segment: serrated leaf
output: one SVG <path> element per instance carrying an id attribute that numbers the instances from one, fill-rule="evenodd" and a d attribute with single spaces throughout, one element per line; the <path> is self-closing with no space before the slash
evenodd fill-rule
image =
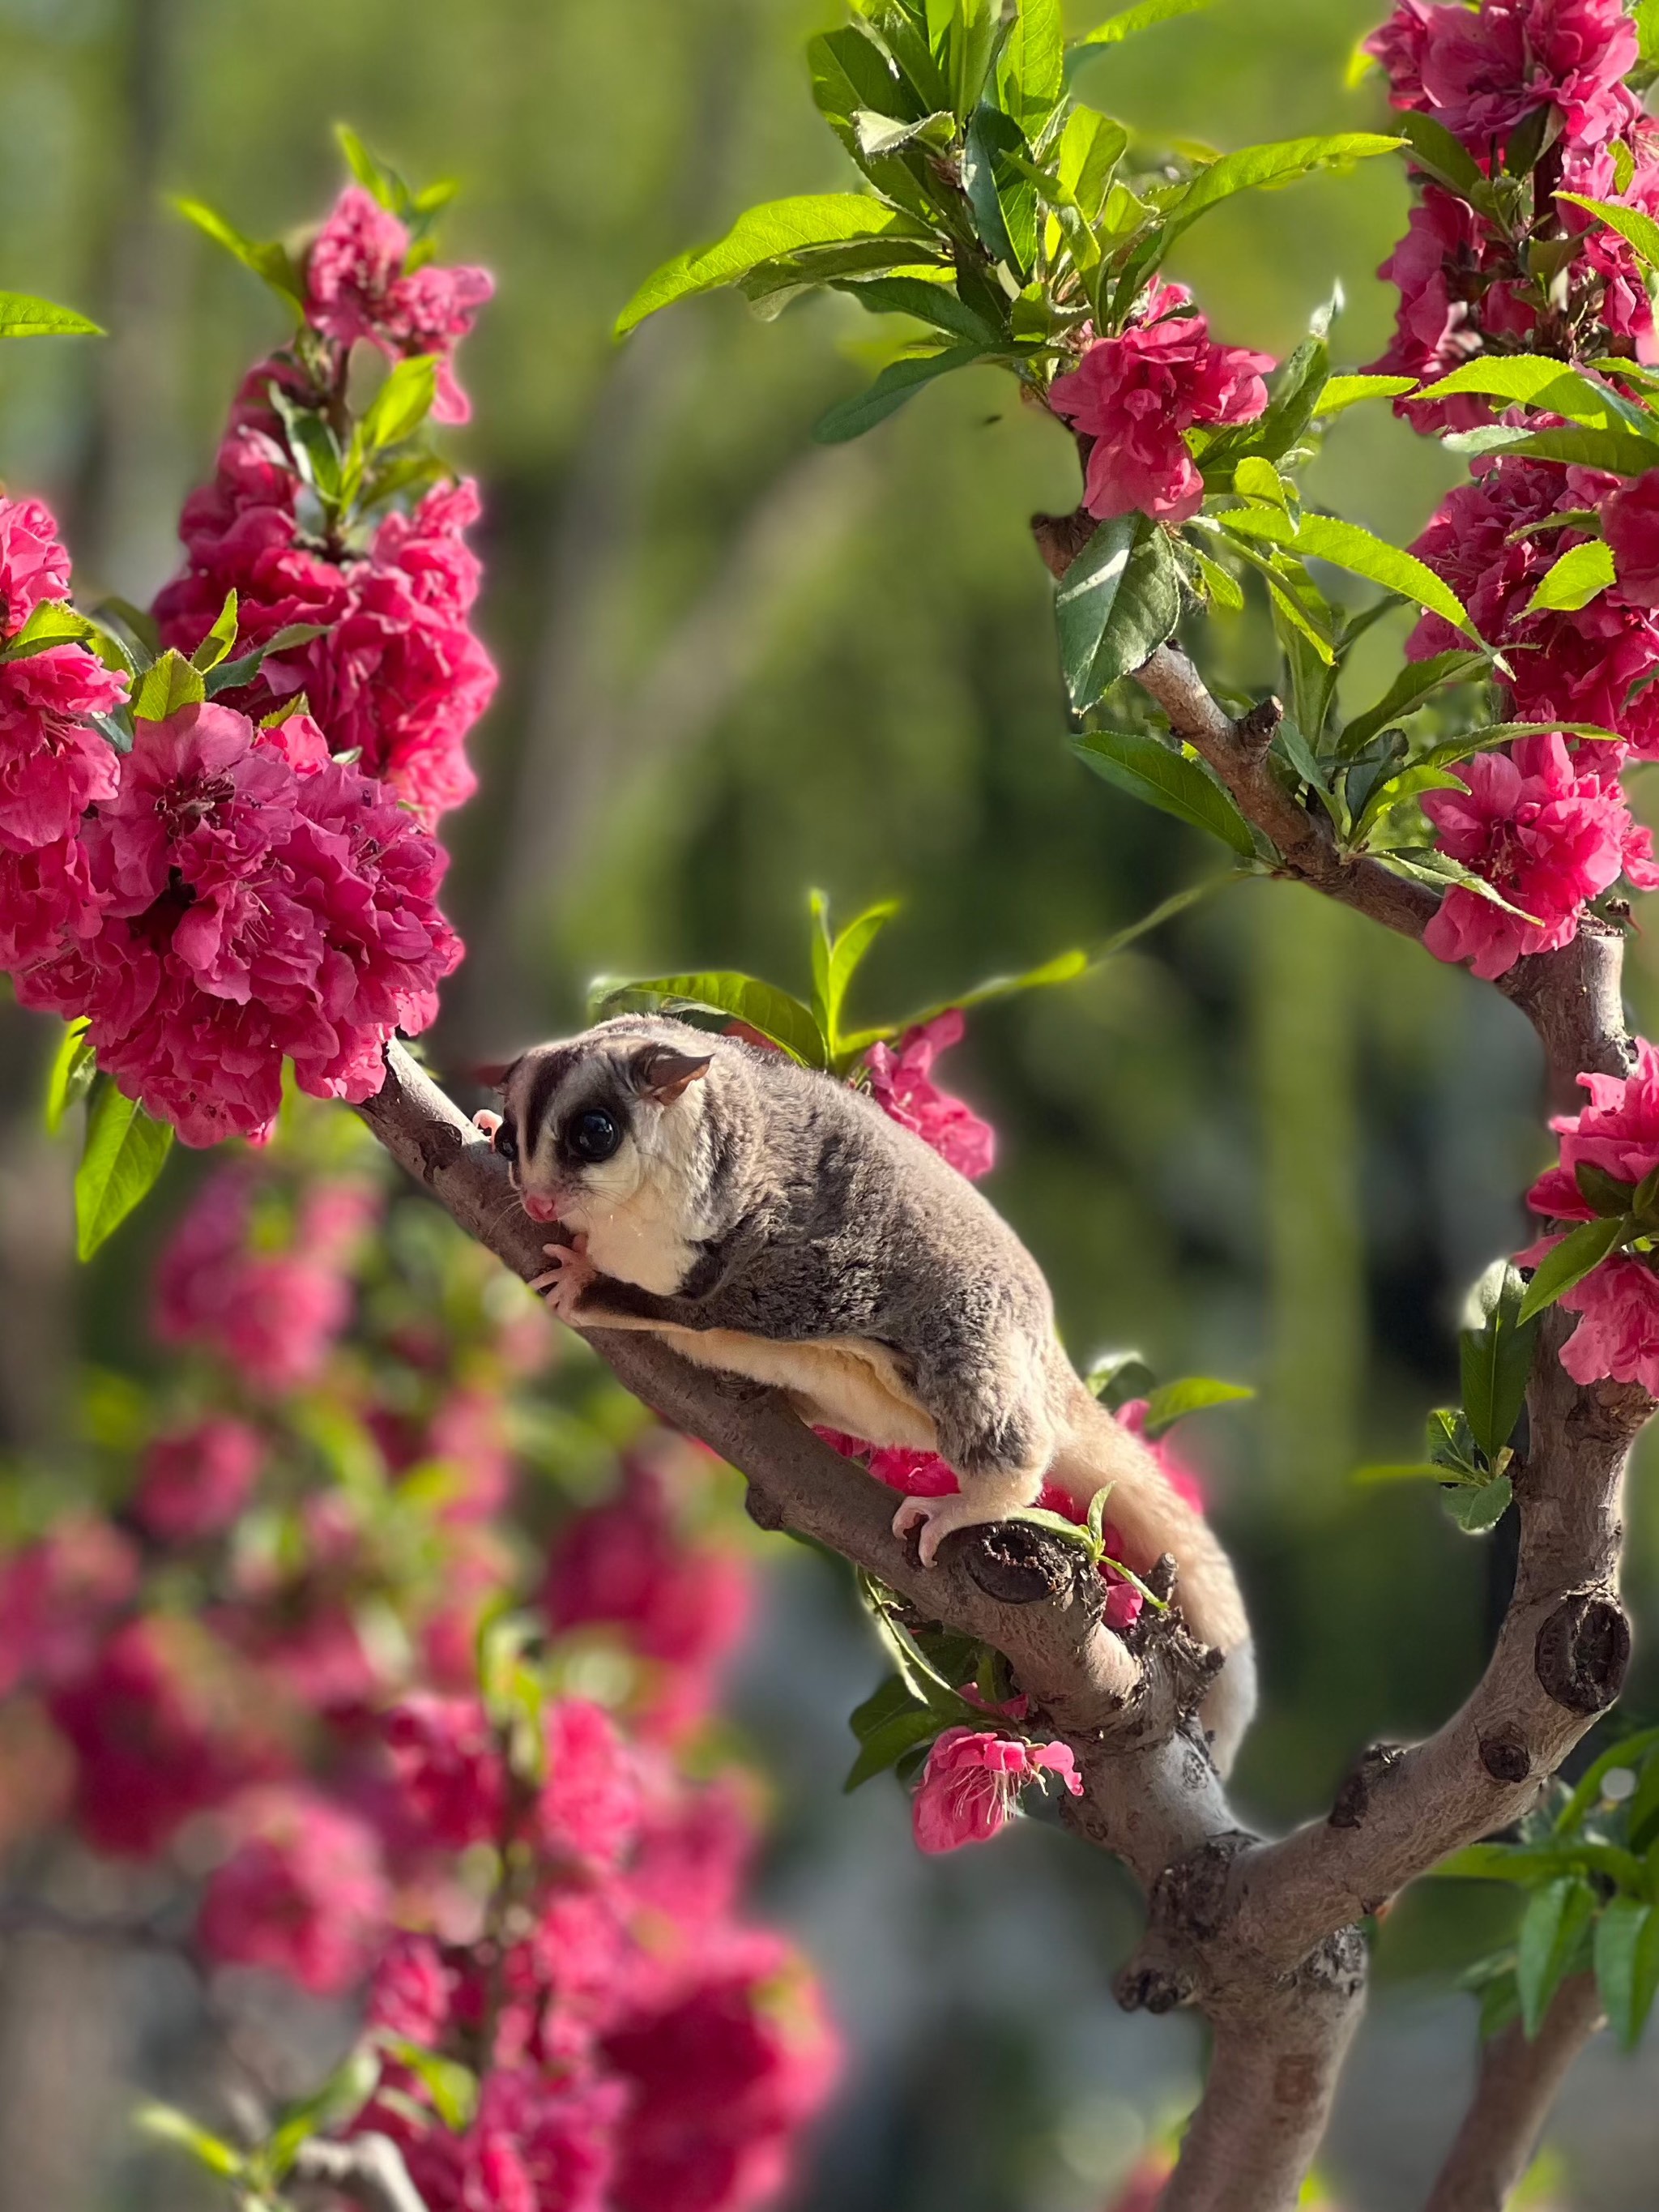
<path id="1" fill-rule="evenodd" d="M 1060 583 L 1055 600 L 1062 671 L 1073 712 L 1081 714 L 1097 703 L 1114 683 L 1143 665 L 1175 632 L 1181 612 L 1179 571 L 1171 544 L 1158 525 L 1142 514 L 1133 512 L 1102 522 Z"/>
<path id="2" fill-rule="evenodd" d="M 1520 1322 L 1526 1322 L 1553 1304 L 1619 1249 L 1635 1231 L 1635 1224 L 1628 1216 L 1601 1218 L 1577 1226 L 1545 1255 L 1532 1277 L 1519 1311 Z"/>
<path id="3" fill-rule="evenodd" d="M 1013 119 L 1029 140 L 1036 137 L 1061 99 L 1065 84 L 1065 39 L 1060 0 L 1020 0 L 1018 16 L 1010 28 L 996 63 L 995 89 L 998 106 Z"/>
<path id="4" fill-rule="evenodd" d="M 1595 1892 L 1578 1876 L 1566 1876 L 1537 1891 L 1523 1916 L 1517 1939 L 1516 1971 L 1524 2030 L 1529 2039 L 1534 2037 L 1559 1985 L 1571 1965 L 1580 1939 L 1588 1926 L 1596 1902 Z"/>
<path id="5" fill-rule="evenodd" d="M 246 236 L 207 204 L 190 198 L 174 198 L 171 204 L 178 212 L 263 279 L 269 286 L 303 312 L 306 299 L 304 281 L 285 247 L 277 241 L 257 241 Z"/>
<path id="6" fill-rule="evenodd" d="M 848 279 L 836 285 L 872 313 L 902 313 L 927 321 L 985 352 L 1004 343 L 1002 335 L 965 304 L 947 284 L 900 275 Z"/>
<path id="7" fill-rule="evenodd" d="M 641 285 L 617 317 L 614 335 L 623 337 L 650 315 L 678 301 L 732 283 L 761 263 L 807 246 L 894 233 L 918 234 L 915 222 L 860 193 L 796 196 L 747 210 L 724 238 L 709 246 L 684 252 L 660 267 Z"/>
<path id="8" fill-rule="evenodd" d="M 1441 441 L 1447 450 L 1460 453 L 1480 453 L 1500 450 L 1522 457 L 1563 462 L 1568 465 L 1594 468 L 1626 476 L 1640 476 L 1659 464 L 1659 450 L 1653 442 L 1621 429 L 1601 429 L 1577 425 L 1531 431 L 1499 425 L 1488 429 L 1452 434 Z"/>
<path id="9" fill-rule="evenodd" d="M 47 335 L 106 335 L 105 330 L 79 313 L 35 295 L 0 290 L 0 339 Z"/>
<path id="10" fill-rule="evenodd" d="M 398 445 L 414 434 L 428 416 L 435 397 L 439 362 L 436 355 L 417 355 L 398 362 L 391 370 L 363 417 L 360 430 L 364 446 L 371 452 Z"/>
<path id="11" fill-rule="evenodd" d="M 823 445 L 844 442 L 863 434 L 894 413 L 928 382 L 987 358 L 985 349 L 979 343 L 964 343 L 930 356 L 902 359 L 890 363 L 864 392 L 832 407 L 814 426 L 812 434 L 816 441 Z"/>
<path id="12" fill-rule="evenodd" d="M 139 678 L 131 698 L 131 710 L 136 720 L 163 721 L 185 706 L 202 702 L 209 696 L 203 673 L 175 649 L 168 649 Z"/>
<path id="13" fill-rule="evenodd" d="M 1285 532 L 1273 527 L 1278 520 L 1271 510 L 1255 509 L 1227 515 L 1229 531 L 1242 529 L 1287 546 L 1300 556 L 1324 561 L 1361 576 L 1437 615 L 1479 641 L 1479 633 L 1461 600 L 1433 570 L 1411 553 L 1391 545 L 1358 526 L 1332 517 L 1306 514 Z"/>
<path id="14" fill-rule="evenodd" d="M 1417 389 L 1418 379 L 1407 376 L 1374 374 L 1349 374 L 1330 377 L 1321 390 L 1315 412 L 1320 417 L 1328 417 L 1371 398 L 1395 398 Z"/>
<path id="15" fill-rule="evenodd" d="M 839 1042 L 839 1059 L 843 1065 L 877 1042 L 886 1042 L 914 1028 L 923 1027 L 950 1012 L 963 1012 L 1035 989 L 1060 985 L 1079 978 L 1099 961 L 1170 914 L 1206 893 L 1212 885 L 1202 885 L 1176 896 L 1152 915 L 1128 928 L 1093 956 L 1079 949 L 1066 951 L 1019 974 L 990 978 L 949 998 L 936 1001 L 894 1022 L 843 1036 Z"/>
<path id="16" fill-rule="evenodd" d="M 1659 439 L 1659 427 L 1633 402 L 1576 370 L 1545 356 L 1523 355 L 1486 357 L 1469 362 L 1421 391 L 1419 397 L 1428 401 L 1473 394 L 1561 415 L 1569 422 L 1591 429 L 1609 430 L 1622 427 L 1638 437 Z"/>
<path id="17" fill-rule="evenodd" d="M 1138 0 L 1138 3 L 1121 10 L 1085 34 L 1066 58 L 1072 65 L 1089 58 L 1091 49 L 1118 43 L 1170 21 L 1203 10 L 1214 3 L 1214 0 Z"/>
<path id="18" fill-rule="evenodd" d="M 158 1178 L 175 1134 L 170 1126 L 155 1121 L 106 1079 L 95 1085 L 89 1107 L 84 1146 L 75 1183 L 78 1258 L 87 1261 L 149 1193 Z"/>
<path id="19" fill-rule="evenodd" d="M 50 1072 L 43 1103 L 44 1123 L 49 1133 L 57 1134 L 69 1109 L 88 1094 L 97 1071 L 95 1054 L 88 1042 L 88 1021 L 83 1018 L 67 1023 Z"/>
<path id="20" fill-rule="evenodd" d="M 590 988 L 590 1018 L 596 1021 L 622 1012 L 657 1011 L 671 1013 L 685 1011 L 721 1014 L 754 1030 L 805 1065 L 823 1069 L 828 1063 L 828 1042 L 811 1010 L 798 1000 L 761 980 L 734 971 L 703 972 L 646 979 L 599 978 Z"/>
<path id="21" fill-rule="evenodd" d="M 1096 772 L 1146 803 L 1221 840 L 1243 857 L 1254 860 L 1256 851 L 1249 826 L 1231 797 L 1204 768 L 1158 739 L 1138 732 L 1091 732 L 1074 741 L 1074 750 Z"/>
<path id="22" fill-rule="evenodd" d="M 191 665 L 204 676 L 224 660 L 234 647 L 238 628 L 238 594 L 233 587 L 228 592 L 219 616 L 190 658 Z"/>
<path id="23" fill-rule="evenodd" d="M 67 644 L 91 642 L 99 634 L 96 624 L 64 601 L 46 599 L 36 605 L 21 627 L 0 649 L 0 661 L 12 661 L 34 657 Z"/>
<path id="24" fill-rule="evenodd" d="M 808 44 L 807 57 L 814 103 L 830 122 L 850 127 L 851 118 L 861 109 L 908 121 L 918 118 L 923 111 L 920 101 L 872 38 L 855 26 L 847 26 L 812 38 Z"/>
<path id="25" fill-rule="evenodd" d="M 1460 1486 L 1443 1493 L 1442 1505 L 1453 1522 L 1468 1534 L 1482 1534 L 1495 1527 L 1512 1502 L 1513 1490 L 1509 1476 L 1498 1476 L 1480 1486 Z"/>
<path id="26" fill-rule="evenodd" d="M 1192 1413 L 1217 1406 L 1251 1400 L 1256 1395 L 1255 1389 L 1201 1376 L 1176 1379 L 1153 1390 L 1148 1402 L 1143 1432 L 1149 1443 Z"/>
<path id="27" fill-rule="evenodd" d="M 1463 1404 L 1474 1438 L 1492 1463 L 1508 1443 L 1522 1410 L 1536 1343 L 1536 1324 L 1519 1320 L 1526 1287 L 1524 1279 L 1512 1261 L 1500 1261 L 1487 1270 L 1475 1287 L 1472 1302 L 1480 1317 L 1479 1328 L 1463 1329 L 1460 1337 Z"/>
<path id="28" fill-rule="evenodd" d="M 1360 132 L 1298 138 L 1246 148 L 1224 155 L 1208 167 L 1167 207 L 1163 227 L 1162 251 L 1166 251 L 1200 216 L 1226 198 L 1249 189 L 1277 189 L 1324 168 L 1342 167 L 1398 149 L 1401 137 Z"/>
<path id="29" fill-rule="evenodd" d="M 1036 236 L 1036 190 L 1028 173 L 1030 150 L 1017 123 L 995 108 L 980 108 L 969 121 L 961 173 L 980 238 L 994 260 L 1006 264 L 1022 283 L 1030 271 Z"/>
<path id="30" fill-rule="evenodd" d="M 1338 748 L 1339 758 L 1352 757 L 1385 728 L 1415 712 L 1445 685 L 1467 679 L 1485 671 L 1490 665 L 1486 656 L 1455 649 L 1406 666 L 1376 704 L 1346 724 Z"/>
<path id="31" fill-rule="evenodd" d="M 1417 763 L 1382 781 L 1370 794 L 1353 827 L 1351 842 L 1355 848 L 1364 848 L 1371 840 L 1383 817 L 1408 800 L 1417 799 L 1431 791 L 1449 788 L 1465 789 L 1462 781 L 1434 763 Z M 1389 824 L 1394 842 L 1407 842 L 1409 835 Z M 1415 834 L 1420 836 L 1422 833 L 1419 823 Z"/>
<path id="32" fill-rule="evenodd" d="M 1569 191 L 1558 191 L 1553 197 L 1576 205 L 1591 214 L 1625 239 L 1648 267 L 1659 272 L 1659 222 L 1638 208 L 1597 199 Z"/>
<path id="33" fill-rule="evenodd" d="M 1603 1906 L 1596 1925 L 1593 1957 L 1597 1986 L 1612 2028 L 1626 2051 L 1638 2044 L 1659 1987 L 1659 1911 L 1650 1903 L 1634 1897 L 1617 1896 Z"/>

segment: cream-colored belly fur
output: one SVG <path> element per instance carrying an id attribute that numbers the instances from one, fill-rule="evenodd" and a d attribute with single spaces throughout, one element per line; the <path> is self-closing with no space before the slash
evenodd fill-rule
<path id="1" fill-rule="evenodd" d="M 933 1425 L 902 1389 L 892 1357 L 883 1347 L 857 1338 L 786 1344 L 731 1331 L 669 1328 L 656 1331 L 672 1347 L 693 1363 L 769 1384 L 782 1390 L 800 1418 L 812 1425 L 836 1430 L 876 1445 L 900 1445 L 920 1449 L 937 1449 Z"/>

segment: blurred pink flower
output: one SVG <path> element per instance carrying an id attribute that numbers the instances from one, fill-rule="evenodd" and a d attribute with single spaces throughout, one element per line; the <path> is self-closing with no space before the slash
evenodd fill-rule
<path id="1" fill-rule="evenodd" d="M 138 1583 L 139 1558 L 132 1540 L 103 1519 L 76 1512 L 64 1516 L 47 1533 L 0 1559 L 0 1697 L 26 1684 L 46 1684 L 88 1668 L 112 1617 L 131 1597 Z"/>
<path id="2" fill-rule="evenodd" d="M 946 1729 L 932 1746 L 913 1804 L 913 1827 L 918 1848 L 929 1854 L 943 1853 L 996 1837 L 1013 1814 L 1021 1790 L 1046 1772 L 1054 1772 L 1073 1796 L 1083 1794 L 1071 1749 L 1060 1743 L 1039 1744 L 960 1726 Z"/>
<path id="3" fill-rule="evenodd" d="M 264 1454 L 264 1440 L 249 1425 L 232 1418 L 217 1417 L 155 1439 L 145 1454 L 132 1510 L 150 1534 L 167 1541 L 190 1541 L 222 1532 L 234 1522 L 251 1497 Z"/>
<path id="4" fill-rule="evenodd" d="M 864 1056 L 872 1096 L 889 1116 L 919 1136 L 952 1166 L 971 1180 L 989 1173 L 994 1161 L 994 1133 L 962 1101 L 939 1090 L 932 1080 L 932 1067 L 938 1055 L 960 1042 L 966 1028 L 961 1012 L 953 1008 L 930 1022 L 905 1032 L 896 1048 L 879 1042 Z"/>
<path id="5" fill-rule="evenodd" d="M 258 1966 L 274 1970 L 317 1996 L 337 1995 L 362 1979 L 377 1954 L 392 1902 L 374 1835 L 366 1824 L 311 1788 L 284 1784 L 250 1793 L 229 1814 L 240 1841 L 208 1879 L 198 1923 L 198 1936 L 206 1955 L 216 1962 Z"/>
<path id="6" fill-rule="evenodd" d="M 1053 410 L 1092 443 L 1088 456 L 1084 505 L 1099 520 L 1139 509 L 1150 516 L 1178 523 L 1197 513 L 1203 501 L 1203 482 L 1182 436 L 1189 427 L 1234 424 L 1255 419 L 1267 405 L 1262 374 L 1274 365 L 1271 356 L 1213 343 L 1203 315 L 1189 312 L 1192 296 L 1179 284 L 1156 284 L 1139 321 L 1118 337 L 1096 340 L 1086 348 L 1077 368 L 1055 380 L 1048 394 Z"/>

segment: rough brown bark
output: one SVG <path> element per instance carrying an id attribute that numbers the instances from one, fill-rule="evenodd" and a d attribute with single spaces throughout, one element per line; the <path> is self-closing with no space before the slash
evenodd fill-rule
<path id="1" fill-rule="evenodd" d="M 1491 2040 L 1484 2050 L 1477 2087 L 1468 2114 L 1425 2205 L 1425 2212 L 1500 2212 L 1527 2170 L 1551 2107 L 1579 2051 L 1604 2023 L 1594 1976 L 1582 1973 L 1563 1983 L 1532 2041 L 1515 2022 Z"/>

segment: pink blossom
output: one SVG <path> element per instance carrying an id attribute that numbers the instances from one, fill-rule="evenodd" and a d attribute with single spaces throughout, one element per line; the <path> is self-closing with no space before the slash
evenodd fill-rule
<path id="1" fill-rule="evenodd" d="M 50 1698 L 51 1717 L 78 1754 L 75 1811 L 81 1830 L 95 1847 L 115 1856 L 155 1857 L 189 1815 L 221 1802 L 270 1764 L 270 1748 L 249 1720 L 228 1705 L 223 1682 L 210 1672 L 211 1656 L 181 1624 L 160 1618 L 131 1621 L 109 1638 L 89 1665 L 59 1684 Z"/>
<path id="2" fill-rule="evenodd" d="M 1542 104 L 1554 105 L 1571 140 L 1595 144 L 1629 124 L 1636 103 L 1620 82 L 1638 60 L 1638 37 L 1620 0 L 1481 0 L 1478 9 L 1405 0 L 1388 22 L 1364 43 L 1391 77 L 1391 100 L 1399 108 L 1425 110 L 1481 155 Z"/>
<path id="3" fill-rule="evenodd" d="M 966 1026 L 961 1012 L 953 1009 L 902 1035 L 896 1048 L 879 1042 L 864 1056 L 871 1094 L 889 1116 L 919 1136 L 959 1172 L 974 1180 L 989 1173 L 994 1160 L 994 1133 L 961 1100 L 936 1088 L 930 1075 L 936 1056 L 961 1041 Z"/>
<path id="4" fill-rule="evenodd" d="M 19 851 L 0 842 L 0 970 L 15 974 L 59 955 L 70 940 L 98 933 L 100 908 L 84 847 L 77 836 Z"/>
<path id="5" fill-rule="evenodd" d="M 987 1842 L 1000 1832 L 1015 1811 L 1020 1790 L 1045 1772 L 1053 1771 L 1073 1796 L 1083 1794 L 1070 1748 L 1057 1742 L 1039 1744 L 960 1726 L 945 1730 L 933 1745 L 913 1804 L 913 1831 L 919 1848 L 930 1855 L 950 1851 L 970 1843 Z"/>
<path id="6" fill-rule="evenodd" d="M 589 1700 L 565 1697 L 550 1703 L 544 1713 L 547 1776 L 535 1809 L 534 1831 L 542 1849 L 599 1866 L 616 1865 L 634 1839 L 641 1813 L 639 1782 L 630 1752 L 606 1713 Z"/>
<path id="7" fill-rule="evenodd" d="M 21 852 L 59 843 L 74 834 L 88 805 L 114 797 L 118 780 L 118 756 L 105 737 L 87 724 L 89 715 L 109 713 L 125 696 L 125 679 L 107 671 L 84 647 L 68 644 L 0 665 L 0 844 Z"/>
<path id="8" fill-rule="evenodd" d="M 1608 497 L 1602 510 L 1602 533 L 1614 557 L 1618 577 L 1613 593 L 1622 604 L 1649 610 L 1659 609 L 1659 469 L 1623 483 Z"/>
<path id="9" fill-rule="evenodd" d="M 430 354 L 439 360 L 439 386 L 433 415 L 439 422 L 464 423 L 471 411 L 449 365 L 453 349 L 471 330 L 477 311 L 493 295 L 493 280 L 481 267 L 406 266 L 410 240 L 406 227 L 360 185 L 346 186 L 313 245 L 307 261 L 307 318 L 313 326 L 346 346 L 362 338 L 374 344 L 391 359 Z"/>
<path id="10" fill-rule="evenodd" d="M 451 2016 L 456 1976 L 445 1964 L 435 1942 L 425 1936 L 401 1932 L 388 1943 L 376 1963 L 366 2003 L 366 2024 L 428 2048 L 436 2048 Z"/>
<path id="11" fill-rule="evenodd" d="M 1503 975 L 1524 954 L 1560 948 L 1577 934 L 1581 908 L 1619 878 L 1629 815 L 1617 790 L 1577 775 L 1565 741 L 1554 734 L 1522 740 L 1510 751 L 1480 754 L 1456 770 L 1467 793 L 1431 791 L 1421 801 L 1443 850 L 1494 885 L 1510 902 L 1532 918 L 1525 921 L 1460 885 L 1449 891 L 1424 935 L 1428 950 L 1444 961 L 1468 960 L 1475 975 L 1489 979 Z"/>
<path id="12" fill-rule="evenodd" d="M 1177 284 L 1155 286 L 1141 319 L 1119 337 L 1094 340 L 1075 369 L 1054 380 L 1048 396 L 1053 410 L 1092 442 L 1087 463 L 1084 505 L 1100 520 L 1135 510 L 1176 523 L 1197 514 L 1203 499 L 1203 482 L 1182 434 L 1193 425 L 1217 426 L 1249 422 L 1264 412 L 1267 396 L 1261 375 L 1273 366 L 1271 356 L 1215 344 L 1202 314 L 1188 313 L 1191 295 Z"/>
<path id="13" fill-rule="evenodd" d="M 198 1923 L 198 1940 L 210 1960 L 271 1968 L 317 1996 L 337 1995 L 362 1978 L 377 1949 L 391 1905 L 376 1838 L 367 1825 L 312 1789 L 288 1785 L 258 1790 L 237 1805 L 231 1818 L 241 1840 L 209 1878 Z"/>
<path id="14" fill-rule="evenodd" d="M 379 1204 L 371 1188 L 356 1182 L 313 1182 L 300 1207 L 289 1249 L 259 1249 L 253 1242 L 254 1212 L 260 1188 L 258 1178 L 239 1164 L 221 1170 L 205 1182 L 165 1248 L 156 1272 L 154 1326 L 162 1344 L 197 1344 L 226 1359 L 253 1388 L 275 1395 L 315 1381 L 351 1311 L 352 1292 L 346 1268 Z"/>
<path id="15" fill-rule="evenodd" d="M 1563 1309 L 1581 1315 L 1579 1323 L 1561 1350 L 1561 1364 L 1574 1380 L 1584 1385 L 1606 1377 L 1638 1384 L 1659 1397 L 1659 1278 L 1643 1259 L 1624 1254 L 1603 1262 L 1560 1297 Z"/>
<path id="16" fill-rule="evenodd" d="M 580 2069 L 556 2077 L 523 2064 L 495 2067 L 482 2083 L 477 2117 L 464 2135 L 453 2135 L 435 2120 L 422 2130 L 405 2113 L 373 2102 L 353 2125 L 380 2129 L 400 2142 L 412 2180 L 429 2212 L 608 2212 L 617 2129 L 628 2101 L 623 2085 Z"/>
<path id="17" fill-rule="evenodd" d="M 220 1533 L 236 1520 L 251 1497 L 264 1454 L 264 1440 L 246 1422 L 222 1416 L 157 1438 L 146 1452 L 132 1510 L 150 1534 L 168 1541 L 189 1541 Z"/>
<path id="18" fill-rule="evenodd" d="M 475 1843 L 501 1841 L 507 1803 L 507 1777 L 488 1717 L 477 1698 L 417 1694 L 407 1698 L 383 1717 L 383 1731 L 409 1814 L 431 1844 L 453 1851 Z"/>
<path id="19" fill-rule="evenodd" d="M 1629 1077 L 1620 1078 L 1594 1073 L 1580 1074 L 1578 1081 L 1590 1102 L 1577 1115 L 1555 1117 L 1550 1126 L 1560 1140 L 1560 1164 L 1537 1180 L 1528 1194 L 1528 1204 L 1533 1212 L 1556 1220 L 1579 1221 L 1595 1218 L 1595 1211 L 1578 1190 L 1575 1175 L 1581 1165 L 1589 1165 L 1626 1184 L 1637 1186 L 1659 1165 L 1659 1050 L 1644 1038 L 1638 1041 L 1637 1065 Z"/>
<path id="20" fill-rule="evenodd" d="M 105 1520 L 76 1513 L 63 1518 L 46 1534 L 9 1553 L 0 1564 L 0 1696 L 9 1695 L 22 1684 L 46 1685 L 88 1669 L 112 1617 L 130 1599 L 138 1581 L 138 1555 L 132 1541 Z"/>
<path id="21" fill-rule="evenodd" d="M 66 599 L 70 592 L 70 560 L 50 510 L 38 500 L 15 501 L 0 495 L 0 642 L 12 639 L 42 601 Z"/>
<path id="22" fill-rule="evenodd" d="M 604 2058 L 633 2092 L 627 2123 L 618 2134 L 619 2166 L 611 2191 L 616 2212 L 745 2212 L 781 2190 L 790 2175 L 792 2138 L 824 2101 L 838 2069 L 839 2049 L 811 1979 L 791 1949 L 780 1940 L 757 1933 L 732 1940 L 680 1996 L 605 2036 Z"/>

